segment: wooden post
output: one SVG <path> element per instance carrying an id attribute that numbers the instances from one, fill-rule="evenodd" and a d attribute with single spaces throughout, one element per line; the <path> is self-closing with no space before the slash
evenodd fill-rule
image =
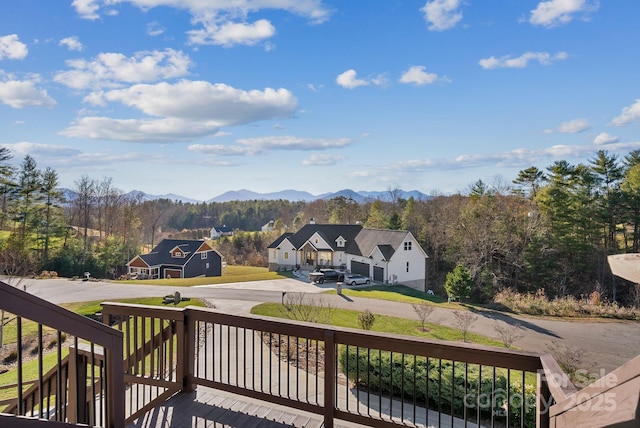
<path id="1" fill-rule="evenodd" d="M 87 357 L 78 351 L 79 350 L 74 346 L 69 347 L 69 387 L 68 418 L 70 423 L 75 424 L 88 424 L 87 399 Z"/>
<path id="2" fill-rule="evenodd" d="M 324 377 L 324 428 L 334 428 L 335 391 L 336 382 L 335 375 L 336 369 L 335 362 L 336 354 L 335 333 L 330 330 L 325 330 L 324 335 L 325 358 L 324 359 L 325 370 Z"/>
<path id="3" fill-rule="evenodd" d="M 115 338 L 112 346 L 106 351 L 107 387 L 106 393 L 107 405 L 108 428 L 125 428 L 125 386 L 124 379 L 125 373 L 124 369 L 123 342 L 123 334 L 119 331 L 120 335 Z"/>
<path id="4" fill-rule="evenodd" d="M 193 380 L 195 371 L 195 330 L 196 332 L 195 320 L 189 316 L 189 310 L 185 308 L 184 315 L 184 344 L 182 352 L 183 354 L 183 364 L 184 368 L 183 379 L 183 392 L 192 392 L 195 388 L 193 384 Z"/>
<path id="5" fill-rule="evenodd" d="M 550 410 L 552 397 L 550 391 L 549 386 L 545 377 L 545 372 L 543 369 L 539 369 L 537 375 L 536 412 L 536 428 L 550 428 Z"/>

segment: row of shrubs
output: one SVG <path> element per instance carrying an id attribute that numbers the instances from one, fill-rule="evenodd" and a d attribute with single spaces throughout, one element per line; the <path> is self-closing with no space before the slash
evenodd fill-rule
<path id="1" fill-rule="evenodd" d="M 372 392 L 413 402 L 459 417 L 468 415 L 473 419 L 479 412 L 482 420 L 505 420 L 507 410 L 509 414 L 509 422 L 515 426 L 536 427 L 536 388 L 535 381 L 530 384 L 522 381 L 522 372 L 511 372 L 512 378 L 509 383 L 504 369 L 498 369 L 494 372 L 492 367 L 486 367 L 480 370 L 480 366 L 433 358 L 404 356 L 384 351 L 342 346 L 339 355 L 339 363 L 342 371 L 356 386 Z"/>
<path id="2" fill-rule="evenodd" d="M 640 308 L 622 306 L 615 302 L 606 301 L 597 290 L 581 298 L 570 296 L 549 299 L 545 294 L 544 289 L 540 289 L 535 293 L 520 293 L 507 288 L 494 295 L 494 302 L 503 306 L 516 313 L 523 314 L 565 317 L 595 317 L 640 320 Z"/>

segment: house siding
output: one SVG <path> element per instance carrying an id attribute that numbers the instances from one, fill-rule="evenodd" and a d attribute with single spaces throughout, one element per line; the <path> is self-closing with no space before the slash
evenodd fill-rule
<path id="1" fill-rule="evenodd" d="M 288 240 L 282 241 L 277 249 L 271 248 L 269 250 L 269 271 L 291 270 L 296 268 L 300 264 L 298 252 L 294 248 L 293 244 Z"/>
<path id="2" fill-rule="evenodd" d="M 143 266 L 148 266 L 150 272 L 143 272 L 152 276 L 163 278 L 167 276 L 188 278 L 195 277 L 210 277 L 222 275 L 222 256 L 206 242 L 198 240 L 177 240 L 167 239 L 162 241 L 149 253 L 137 256 L 128 263 L 129 273 L 140 272 L 139 262 L 147 263 Z M 206 258 L 202 258 L 202 254 L 206 254 Z M 180 257 L 175 256 L 180 252 Z"/>

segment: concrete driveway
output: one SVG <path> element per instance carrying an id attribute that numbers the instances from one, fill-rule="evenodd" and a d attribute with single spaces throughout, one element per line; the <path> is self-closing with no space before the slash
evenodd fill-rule
<path id="1" fill-rule="evenodd" d="M 640 354 L 640 322 L 603 320 L 589 321 L 567 321 L 530 317 L 522 317 L 496 312 L 487 311 L 477 313 L 478 317 L 470 330 L 499 340 L 499 335 L 495 329 L 495 322 L 517 323 L 522 326 L 521 333 L 525 336 L 514 344 L 517 348 L 539 352 L 548 352 L 552 341 L 581 352 L 583 368 L 591 373 L 598 373 L 602 370 L 609 372 Z M 144 285 L 119 284 L 115 282 L 72 281 L 64 279 L 26 281 L 19 286 L 26 286 L 27 291 L 53 303 L 62 303 L 142 297 L 159 297 L 179 291 L 184 297 L 202 298 L 214 305 L 216 309 L 231 313 L 248 313 L 254 305 L 264 302 L 281 302 L 284 293 L 321 293 L 336 286 L 332 283 L 312 284 L 304 279 L 289 279 L 222 284 L 187 288 Z M 327 305 L 338 308 L 350 309 L 361 312 L 367 309 L 376 314 L 418 319 L 417 315 L 410 304 L 363 298 L 352 298 L 336 295 L 317 296 Z M 456 328 L 452 311 L 437 307 L 427 321 Z"/>

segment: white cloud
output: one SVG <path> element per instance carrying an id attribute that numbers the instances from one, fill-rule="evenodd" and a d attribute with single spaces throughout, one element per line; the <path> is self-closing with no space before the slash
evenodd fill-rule
<path id="1" fill-rule="evenodd" d="M 556 132 L 561 133 L 577 133 L 582 132 L 586 130 L 590 127 L 587 119 L 579 118 L 581 119 L 573 119 L 573 120 L 561 123 L 556 129 Z"/>
<path id="2" fill-rule="evenodd" d="M 622 126 L 633 122 L 640 121 L 640 99 L 636 99 L 635 103 L 629 106 L 623 108 L 622 113 L 616 117 L 612 120 L 611 124 L 617 126 Z"/>
<path id="3" fill-rule="evenodd" d="M 97 13 L 100 7 L 97 0 L 73 0 L 72 5 L 76 10 L 76 11 L 83 19 L 96 20 L 101 16 Z"/>
<path id="4" fill-rule="evenodd" d="M 81 151 L 73 147 L 60 145 L 54 145 L 25 142 L 18 142 L 20 143 L 6 144 L 2 145 L 10 150 L 14 154 L 23 156 L 28 154 L 33 155 L 45 155 L 51 157 L 65 157 L 78 155 Z"/>
<path id="5" fill-rule="evenodd" d="M 283 10 L 309 19 L 311 23 L 318 24 L 327 21 L 332 12 L 319 0 L 215 0 L 74 0 L 72 4 L 76 11 L 82 18 L 95 20 L 99 18 L 101 9 L 105 7 L 114 7 L 121 3 L 129 3 L 145 11 L 157 7 L 170 7 L 188 11 L 192 17 L 192 24 L 203 27 L 188 32 L 192 44 L 221 44 L 228 46 L 239 44 L 252 45 L 273 35 L 276 31 L 269 22 L 263 19 L 259 20 L 252 24 L 238 24 L 237 21 L 246 19 L 249 14 L 258 12 L 264 9 Z M 113 15 L 115 10 L 110 9 Z"/>
<path id="6" fill-rule="evenodd" d="M 17 109 L 21 109 L 28 106 L 43 107 L 53 107 L 57 104 L 55 100 L 49 96 L 46 90 L 38 88 L 37 85 L 40 81 L 39 75 L 32 75 L 28 76 L 27 80 L 17 80 L 11 75 L 3 75 L 0 72 L 0 102 Z"/>
<path id="7" fill-rule="evenodd" d="M 461 0 L 428 0 L 425 5 L 421 10 L 424 12 L 425 18 L 428 24 L 428 29 L 432 31 L 443 31 L 454 27 L 463 17 L 462 13 L 459 9 L 461 5 Z"/>
<path id="8" fill-rule="evenodd" d="M 261 19 L 253 23 L 244 23 L 224 22 L 220 25 L 209 22 L 203 22 L 203 29 L 195 30 L 189 32 L 191 43 L 204 45 L 208 44 L 221 45 L 225 47 L 230 47 L 236 45 L 246 45 L 251 46 L 271 37 L 275 34 L 275 27 L 267 20 Z M 267 50 L 271 49 L 268 45 Z"/>
<path id="9" fill-rule="evenodd" d="M 568 54 L 565 52 L 557 52 L 556 54 L 552 55 L 546 52 L 527 52 L 518 57 L 514 58 L 508 55 L 498 58 L 493 56 L 479 61 L 479 65 L 485 69 L 508 68 L 523 68 L 527 66 L 530 61 L 537 61 L 542 65 L 548 65 L 555 61 L 564 60 L 568 58 Z"/>
<path id="10" fill-rule="evenodd" d="M 409 69 L 402 73 L 401 78 L 398 80 L 402 83 L 412 83 L 421 86 L 435 83 L 439 81 L 449 81 L 449 79 L 439 77 L 436 73 L 430 73 L 426 72 L 424 66 L 411 66 Z"/>
<path id="11" fill-rule="evenodd" d="M 345 157 L 340 155 L 318 154 L 313 154 L 307 158 L 302 161 L 302 165 L 309 166 L 330 166 L 335 165 L 341 161 L 345 159 Z"/>
<path id="12" fill-rule="evenodd" d="M 336 83 L 341 86 L 349 89 L 353 89 L 360 86 L 364 86 L 369 85 L 368 81 L 361 79 L 357 79 L 357 75 L 356 70 L 350 69 L 337 76 Z"/>
<path id="13" fill-rule="evenodd" d="M 297 100 L 290 91 L 282 88 L 278 89 L 267 88 L 262 91 L 258 90 L 244 91 L 225 84 L 214 84 L 204 81 L 183 80 L 174 84 L 163 82 L 156 84 L 138 84 L 125 89 L 108 91 L 101 94 L 103 101 L 119 102 L 127 106 L 136 108 L 150 116 L 165 116 L 193 120 L 214 122 L 222 126 L 245 124 L 266 119 L 291 117 L 297 106 Z"/>
<path id="14" fill-rule="evenodd" d="M 588 13 L 597 10 L 599 6 L 599 1 L 597 0 L 590 2 L 586 0 L 550 0 L 546 1 L 541 1 L 534 10 L 532 10 L 529 22 L 534 25 L 538 25 L 546 27 L 552 27 L 568 23 L 573 20 L 576 15 L 581 15 L 585 20 L 588 19 Z"/>
<path id="15" fill-rule="evenodd" d="M 607 133 L 603 132 L 602 132 L 595 137 L 594 142 L 595 145 L 605 145 L 617 143 L 619 140 L 618 138 Z"/>
<path id="16" fill-rule="evenodd" d="M 139 84 L 126 89 L 114 90 L 94 94 L 86 99 L 97 105 L 105 105 L 110 102 L 116 102 L 139 110 L 152 118 L 123 120 L 97 116 L 85 117 L 60 133 L 66 136 L 84 138 L 121 140 L 121 141 L 154 142 L 190 141 L 200 137 L 217 133 L 220 127 L 246 124 L 262 120 L 291 117 L 297 107 L 297 99 L 287 89 L 270 89 L 245 91 L 223 84 L 212 84 L 208 82 L 183 80 L 177 83 Z"/>
<path id="17" fill-rule="evenodd" d="M 57 73 L 54 77 L 54 81 L 76 89 L 81 89 L 107 87 L 117 87 L 125 83 L 153 82 L 158 80 L 179 77 L 186 75 L 191 64 L 189 56 L 180 51 L 176 51 L 172 49 L 166 49 L 163 51 L 139 52 L 130 58 L 118 53 L 101 53 L 94 59 L 90 61 L 82 60 L 70 60 L 66 62 L 70 70 Z"/>
<path id="18" fill-rule="evenodd" d="M 188 146 L 188 150 L 207 155 L 228 156 L 238 156 L 253 155 L 258 152 L 251 147 L 239 146 L 215 145 L 193 144 Z"/>
<path id="19" fill-rule="evenodd" d="M 60 40 L 59 45 L 62 46 L 66 46 L 69 50 L 74 51 L 82 51 L 84 47 L 83 46 L 82 44 L 76 36 L 70 36 L 72 37 L 67 37 Z"/>
<path id="20" fill-rule="evenodd" d="M 310 138 L 287 136 L 267 136 L 265 137 L 237 139 L 237 143 L 248 146 L 260 151 L 267 150 L 299 150 L 303 151 L 332 149 L 345 147 L 352 144 L 352 140 L 347 138 L 332 139 Z"/>
<path id="21" fill-rule="evenodd" d="M 461 155 L 450 159 L 442 158 L 426 158 L 397 162 L 387 166 L 382 166 L 374 171 L 354 171 L 355 176 L 375 176 L 386 173 L 384 171 L 392 170 L 399 174 L 405 174 L 409 175 L 429 171 L 447 171 L 479 167 L 528 167 L 533 163 L 562 158 L 571 158 L 580 159 L 596 154 L 602 147 L 595 144 L 586 145 L 556 145 L 536 150 L 520 148 L 505 152 L 468 155 Z M 609 144 L 606 150 L 624 152 L 640 148 L 640 142 Z"/>
<path id="22" fill-rule="evenodd" d="M 84 138 L 133 142 L 140 142 L 165 143 L 190 141 L 217 132 L 218 128 L 216 123 L 191 121 L 172 118 L 154 119 L 116 119 L 105 117 L 84 117 L 58 134 L 73 138 Z"/>
<path id="23" fill-rule="evenodd" d="M 165 32 L 165 28 L 160 25 L 157 21 L 154 21 L 147 24 L 147 29 L 146 33 L 151 36 L 158 36 L 164 33 Z"/>
<path id="24" fill-rule="evenodd" d="M 11 59 L 23 59 L 28 55 L 28 50 L 26 44 L 20 42 L 18 37 L 15 33 L 10 35 L 0 37 L 0 61 L 6 58 Z"/>

